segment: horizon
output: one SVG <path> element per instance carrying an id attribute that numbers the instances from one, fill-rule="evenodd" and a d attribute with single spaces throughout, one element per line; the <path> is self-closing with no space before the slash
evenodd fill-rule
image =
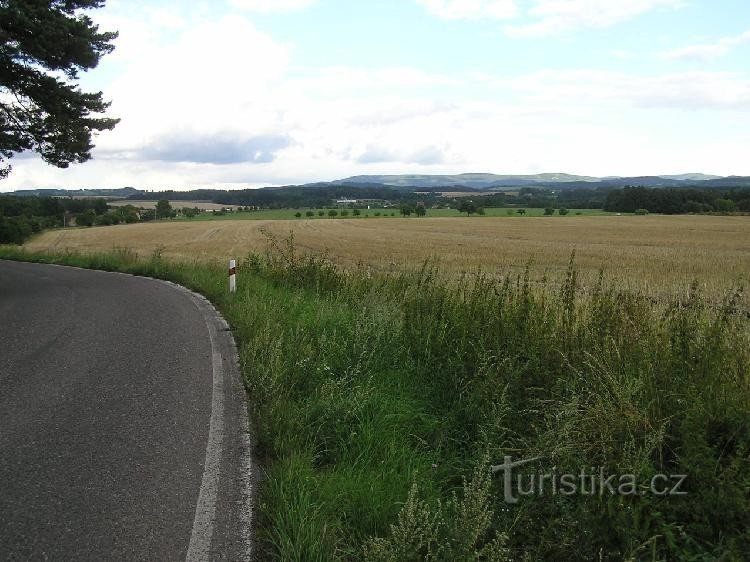
<path id="1" fill-rule="evenodd" d="M 512 178 L 528 178 L 536 176 L 556 175 L 594 178 L 590 180 L 569 180 L 553 181 L 547 180 L 546 183 L 558 183 L 563 184 L 572 182 L 587 181 L 594 184 L 600 181 L 649 177 L 666 179 L 682 176 L 706 176 L 706 178 L 728 179 L 735 177 L 747 177 L 738 175 L 722 176 L 700 172 L 688 172 L 684 173 L 624 176 L 593 176 L 585 174 L 570 174 L 566 172 L 542 172 L 535 174 L 512 174 L 488 172 L 461 172 L 453 174 L 405 173 L 362 174 L 348 177 L 279 185 L 260 185 L 250 186 L 244 185 L 223 186 L 219 183 L 214 187 L 198 187 L 186 186 L 182 188 L 174 188 L 167 186 L 156 188 L 148 186 L 144 187 L 129 185 L 110 187 L 82 186 L 58 187 L 20 187 L 10 191 L 4 191 L 0 190 L 0 194 L 12 194 L 17 192 L 50 190 L 83 191 L 134 189 L 143 192 L 163 192 L 167 191 L 184 192 L 207 189 L 230 191 L 249 189 L 256 189 L 294 187 L 302 187 L 320 183 L 324 184 L 352 180 L 367 176 L 388 177 L 418 176 L 431 177 L 485 176 L 494 176 Z M 688 183 L 701 180 L 691 180 L 683 180 Z M 533 184 L 519 187 L 534 187 Z M 383 184 L 383 187 L 392 187 L 387 184 Z"/>
<path id="2" fill-rule="evenodd" d="M 703 169 L 704 175 L 749 177 L 750 76 L 745 63 L 750 45 L 750 5 L 741 1 L 628 0 L 563 2 L 548 0 L 395 0 L 355 5 L 339 0 L 228 0 L 214 4 L 109 0 L 104 8 L 86 12 L 104 30 L 119 30 L 115 51 L 79 79 L 83 91 L 101 91 L 113 104 L 108 114 L 123 120 L 114 130 L 97 136 L 92 161 L 62 169 L 52 168 L 31 152 L 12 158 L 13 173 L 0 183 L 0 193 L 24 189 L 116 189 L 126 186 L 167 187 L 179 191 L 204 188 L 236 189 L 305 184 L 360 175 L 457 175 L 473 169 L 518 171 L 516 175 L 532 175 L 562 169 L 573 175 L 630 177 L 676 175 L 662 170 Z"/>

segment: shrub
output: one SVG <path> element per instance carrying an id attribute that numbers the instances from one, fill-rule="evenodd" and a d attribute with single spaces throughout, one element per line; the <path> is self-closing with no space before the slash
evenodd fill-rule
<path id="1" fill-rule="evenodd" d="M 76 225 L 85 227 L 89 227 L 93 226 L 96 216 L 95 212 L 90 208 L 75 216 Z"/>
<path id="2" fill-rule="evenodd" d="M 306 217 L 314 217 L 315 213 L 313 211 L 309 210 L 305 212 Z"/>
<path id="3" fill-rule="evenodd" d="M 328 211 L 328 216 L 331 217 L 335 217 L 338 215 L 338 211 L 334 209 L 332 209 Z"/>
<path id="4" fill-rule="evenodd" d="M 298 211 L 299 212 L 296 212 L 294 216 L 297 218 L 301 218 L 302 217 L 302 213 Z"/>
<path id="5" fill-rule="evenodd" d="M 650 214 L 648 213 L 650 212 L 646 209 L 644 208 L 640 208 L 635 210 L 635 215 L 639 215 L 642 216 Z"/>
<path id="6" fill-rule="evenodd" d="M 554 215 L 555 211 L 555 209 L 553 208 L 549 208 L 549 207 L 544 209 L 544 214 L 545 216 L 549 216 Z"/>
<path id="7" fill-rule="evenodd" d="M 568 215 L 570 211 L 566 208 L 562 207 L 558 210 L 558 214 L 561 216 L 565 216 Z"/>

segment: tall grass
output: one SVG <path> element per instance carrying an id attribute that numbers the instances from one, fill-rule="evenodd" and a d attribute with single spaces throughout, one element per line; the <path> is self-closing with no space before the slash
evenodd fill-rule
<path id="1" fill-rule="evenodd" d="M 444 280 L 430 263 L 417 273 L 372 274 L 366 269 L 341 271 L 322 257 L 297 256 L 292 239 L 272 242 L 269 253 L 248 255 L 239 268 L 237 295 L 227 296 L 224 264 L 166 262 L 157 254 L 141 258 L 125 250 L 105 255 L 40 255 L 2 249 L 0 257 L 65 263 L 169 278 L 205 294 L 219 307 L 235 330 L 266 473 L 262 499 L 262 536 L 268 557 L 284 560 L 715 560 L 742 560 L 750 550 L 750 320 L 738 305 L 741 288 L 728 295 L 722 307 L 712 306 L 695 285 L 666 304 L 647 295 L 622 290 L 602 276 L 593 291 L 579 288 L 573 259 L 563 279 L 532 279 L 530 272 L 497 278 L 474 275 L 459 283 Z M 500 463 L 506 455 L 519 459 L 539 457 L 532 471 L 576 474 L 584 467 L 601 467 L 614 474 L 631 474 L 646 483 L 656 474 L 687 474 L 683 496 L 630 495 L 524 496 L 515 504 L 504 503 L 502 478 L 490 478 L 489 465 Z"/>

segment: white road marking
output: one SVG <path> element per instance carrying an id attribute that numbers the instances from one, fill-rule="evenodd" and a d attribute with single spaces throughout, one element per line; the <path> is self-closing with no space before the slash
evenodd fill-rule
<path id="1" fill-rule="evenodd" d="M 213 385 L 212 390 L 212 406 L 203 475 L 186 559 L 189 562 L 200 562 L 209 560 L 210 550 L 214 526 L 224 433 L 224 373 L 221 354 L 218 350 L 216 328 L 209 318 L 206 319 L 212 350 Z M 200 307 L 196 301 L 196 306 Z"/>

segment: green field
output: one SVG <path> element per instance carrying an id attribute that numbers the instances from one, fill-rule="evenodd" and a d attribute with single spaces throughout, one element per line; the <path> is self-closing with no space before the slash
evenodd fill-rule
<path id="1" fill-rule="evenodd" d="M 0 257 L 53 262 L 149 275 L 173 280 L 206 295 L 227 317 L 237 341 L 266 477 L 260 497 L 262 559 L 308 561 L 533 560 L 742 560 L 750 549 L 750 380 L 750 314 L 738 307 L 739 288 L 718 307 L 695 285 L 685 293 L 676 287 L 671 300 L 656 304 L 650 295 L 624 290 L 618 279 L 604 279 L 594 287 L 580 287 L 574 263 L 559 279 L 510 272 L 507 277 L 470 276 L 461 283 L 446 283 L 431 266 L 419 272 L 372 273 L 366 269 L 342 271 L 320 257 L 301 257 L 284 241 L 272 241 L 267 254 L 251 254 L 239 264 L 237 294 L 228 295 L 224 262 L 166 262 L 158 251 L 145 259 L 126 249 L 107 254 L 36 254 L 0 247 Z M 489 467 L 506 458 L 535 460 L 528 472 L 575 474 L 587 466 L 638 479 L 637 494 L 528 495 L 506 504 L 503 477 L 490 477 Z M 649 493 L 646 483 L 657 475 L 688 475 L 677 497 Z"/>

